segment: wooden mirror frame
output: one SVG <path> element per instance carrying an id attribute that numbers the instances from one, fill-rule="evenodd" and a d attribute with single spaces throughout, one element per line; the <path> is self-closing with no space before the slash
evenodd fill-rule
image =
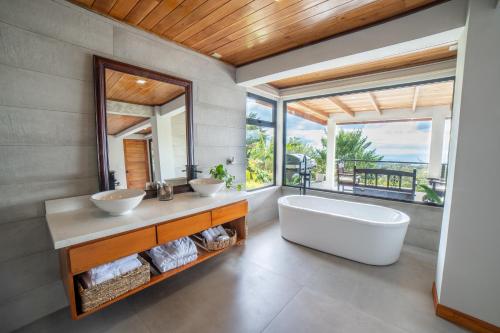
<path id="1" fill-rule="evenodd" d="M 186 80 L 162 73 L 98 56 L 94 54 L 93 58 L 94 68 L 94 81 L 96 109 L 96 125 L 98 156 L 98 169 L 99 187 L 100 191 L 105 191 L 110 189 L 109 178 L 109 169 L 107 131 L 106 94 L 106 89 L 105 70 L 108 69 L 143 77 L 184 87 L 185 88 L 186 136 L 187 153 L 186 170 L 186 174 L 187 182 L 196 176 L 196 166 L 194 165 L 193 132 L 193 111 L 192 107 L 193 93 L 193 86 L 192 81 Z M 191 191 L 189 184 L 174 186 L 174 193 L 178 193 Z"/>

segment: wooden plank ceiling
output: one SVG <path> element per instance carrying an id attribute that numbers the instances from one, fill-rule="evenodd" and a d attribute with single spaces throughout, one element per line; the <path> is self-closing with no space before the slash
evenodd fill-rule
<path id="1" fill-rule="evenodd" d="M 107 113 L 107 135 L 116 135 L 124 130 L 142 122 L 148 119 L 147 117 L 128 116 L 124 115 L 117 115 Z"/>
<path id="2" fill-rule="evenodd" d="M 161 37 L 184 45 L 204 54 L 217 57 L 226 62 L 238 66 L 331 37 L 349 31 L 367 26 L 439 1 L 437 0 L 69 0 L 75 3 L 99 13 L 151 32 Z"/>
<path id="3" fill-rule="evenodd" d="M 184 87 L 179 86 L 163 82 L 123 73 L 108 69 L 106 69 L 106 95 L 107 99 L 117 101 L 150 106 L 162 105 L 175 98 L 183 94 L 185 90 Z"/>
<path id="4" fill-rule="evenodd" d="M 392 70 L 400 69 L 440 61 L 456 58 L 457 51 L 452 49 L 447 45 L 402 55 L 391 57 L 376 61 L 361 63 L 354 65 L 341 67 L 312 73 L 271 82 L 269 84 L 279 89 L 288 88 L 308 84 L 363 75 L 372 74 Z"/>
<path id="5" fill-rule="evenodd" d="M 150 127 L 147 128 L 136 133 L 139 134 L 147 135 L 152 133 L 152 128 Z"/>
<path id="6" fill-rule="evenodd" d="M 454 81 L 442 82 L 388 89 L 379 90 L 328 97 L 322 97 L 288 103 L 287 108 L 289 113 L 296 115 L 323 125 L 326 125 L 328 117 L 332 114 L 346 113 L 356 121 L 356 113 L 366 111 L 375 112 L 379 114 L 383 114 L 384 110 L 393 109 L 410 109 L 414 111 L 418 108 L 452 104 Z"/>

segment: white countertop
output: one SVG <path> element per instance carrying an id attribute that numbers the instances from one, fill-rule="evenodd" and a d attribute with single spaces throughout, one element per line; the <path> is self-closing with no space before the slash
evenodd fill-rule
<path id="1" fill-rule="evenodd" d="M 88 196 L 46 201 L 46 218 L 55 249 L 58 249 L 105 237 L 194 214 L 243 200 L 248 196 L 247 192 L 230 191 L 217 193 L 215 197 L 201 197 L 196 193 L 191 192 L 175 195 L 172 201 L 159 201 L 155 198 L 142 201 L 140 205 L 129 214 L 121 216 L 112 216 L 94 206 L 90 201 Z"/>

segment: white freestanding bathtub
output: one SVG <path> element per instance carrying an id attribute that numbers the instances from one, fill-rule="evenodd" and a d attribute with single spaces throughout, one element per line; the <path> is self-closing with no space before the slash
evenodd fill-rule
<path id="1" fill-rule="evenodd" d="M 407 215 L 399 211 L 386 207 L 306 195 L 304 196 L 293 195 L 283 197 L 278 200 L 280 225 L 282 237 L 293 242 L 325 252 L 363 263 L 374 265 L 388 265 L 396 262 L 399 258 L 405 236 L 410 219 Z"/>

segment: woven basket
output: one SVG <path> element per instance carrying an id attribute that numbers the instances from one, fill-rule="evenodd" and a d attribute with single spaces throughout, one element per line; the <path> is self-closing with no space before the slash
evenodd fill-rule
<path id="1" fill-rule="evenodd" d="M 95 286 L 85 289 L 84 289 L 80 280 L 77 280 L 78 290 L 80 296 L 81 310 L 85 312 L 95 308 L 131 290 L 149 282 L 150 280 L 150 264 L 140 256 L 137 258 L 142 262 L 142 266 L 130 271 L 123 275 L 104 282 Z"/>
<path id="2" fill-rule="evenodd" d="M 205 238 L 200 235 L 193 235 L 197 244 L 207 251 L 214 251 L 221 250 L 228 247 L 233 246 L 236 242 L 237 238 L 237 234 L 235 230 L 225 228 L 226 231 L 229 236 L 229 239 L 221 241 L 217 241 L 209 242 L 206 241 Z"/>

